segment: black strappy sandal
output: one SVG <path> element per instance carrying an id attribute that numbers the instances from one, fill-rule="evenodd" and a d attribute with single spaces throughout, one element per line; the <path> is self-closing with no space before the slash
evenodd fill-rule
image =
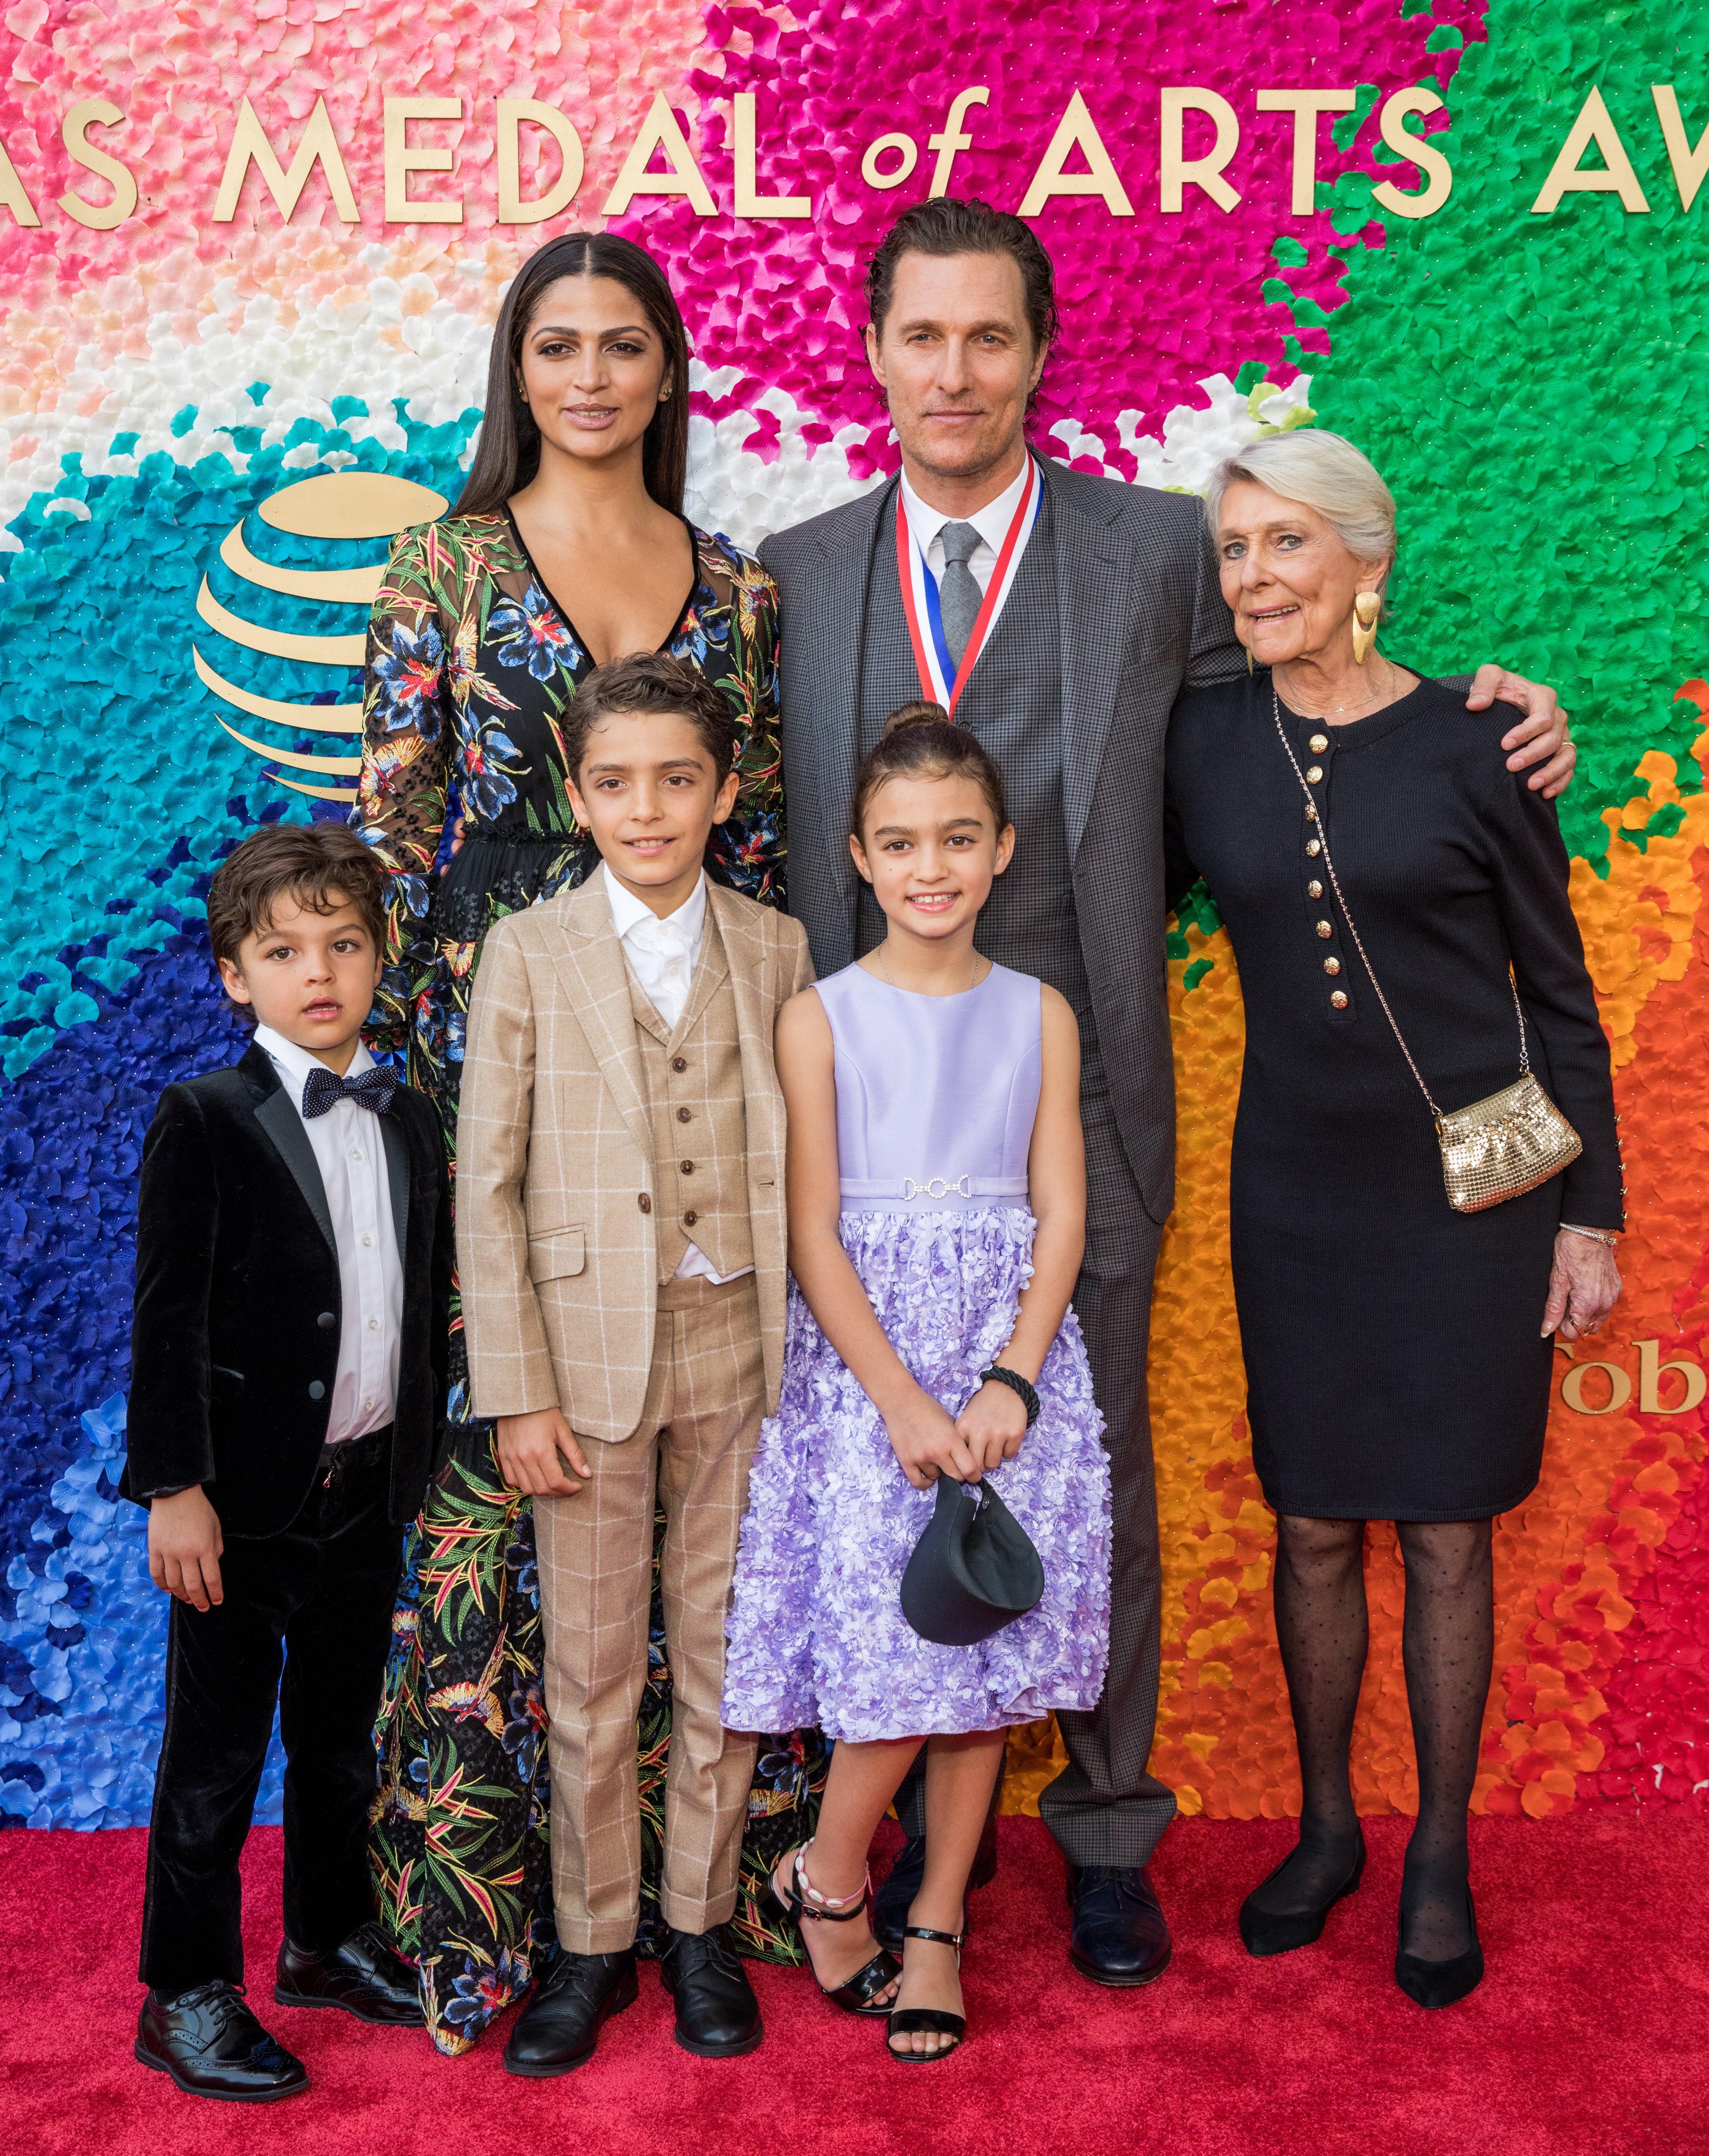
<path id="1" fill-rule="evenodd" d="M 865 1912 L 870 1892 L 870 1872 L 858 1897 L 829 1897 L 819 1895 L 808 1881 L 803 1861 L 808 1844 L 803 1843 L 792 1853 L 789 1892 L 779 1891 L 774 1871 L 772 1881 L 772 1897 L 798 1928 L 807 1920 L 840 1923 L 854 1921 Z M 819 1982 L 808 1955 L 808 1967 L 823 1996 L 841 2010 L 862 2018 L 888 2017 L 889 2005 L 874 2003 L 877 1994 L 889 1989 L 901 1975 L 901 1964 L 881 1947 L 873 1958 L 838 1987 L 828 1988 Z M 854 1903 L 845 1909 L 835 1907 L 838 1898 Z"/>
<path id="2" fill-rule="evenodd" d="M 966 2036 L 966 2016 L 933 2008 L 892 2009 L 888 2016 L 886 2050 L 892 2059 L 901 2064 L 935 2063 L 951 2056 Z M 952 2037 L 954 2041 L 930 2052 L 897 2050 L 888 2040 L 896 2034 L 932 2033 Z M 965 1933 L 950 1933 L 921 1927 L 907 1926 L 903 1937 L 951 1945 L 956 1951 L 958 1971 Z"/>

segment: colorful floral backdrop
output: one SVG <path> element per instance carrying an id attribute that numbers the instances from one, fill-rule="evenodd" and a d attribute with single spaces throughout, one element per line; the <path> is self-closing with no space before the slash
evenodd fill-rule
<path id="1" fill-rule="evenodd" d="M 1709 1591 L 1701 1368 L 1709 1313 L 1709 1135 L 1696 1084 L 1709 987 L 1706 600 L 1701 577 L 1709 260 L 1689 194 L 1692 137 L 1709 120 L 1709 33 L 1688 8 L 1378 0 L 1094 3 L 1091 0 L 862 0 L 839 8 L 500 0 L 260 0 L 244 11 L 19 0 L 0 29 L 0 651 L 5 859 L 0 1091 L 0 1818 L 28 1825 L 132 1825 L 147 1817 L 165 1618 L 141 1564 L 141 1516 L 118 1505 L 136 1149 L 160 1086 L 234 1052 L 206 963 L 200 901 L 220 854 L 259 820 L 342 813 L 353 676 L 322 644 L 361 630 L 359 606 L 264 588 L 219 552 L 239 524 L 250 562 L 319 572 L 372 562 L 378 542 L 293 537 L 253 513 L 288 484 L 354 468 L 453 494 L 475 428 L 489 326 L 520 253 L 575 222 L 595 222 L 658 91 L 680 116 L 715 206 L 642 192 L 615 223 L 666 261 L 695 336 L 695 511 L 743 543 L 875 484 L 894 455 L 857 343 L 863 256 L 895 210 L 926 192 L 952 98 L 976 85 L 951 184 L 1014 208 L 1077 90 L 1134 213 L 1087 193 L 1052 199 L 1036 219 L 1060 267 L 1067 326 L 1039 403 L 1040 448 L 1126 480 L 1193 489 L 1227 448 L 1313 414 L 1367 446 L 1395 487 L 1404 531 L 1393 648 L 1437 673 L 1496 657 L 1557 685 L 1575 716 L 1583 759 L 1565 813 L 1579 912 L 1617 1066 L 1633 1217 L 1626 1302 L 1557 1408 L 1544 1484 L 1500 1529 L 1501 1631 L 1478 1805 L 1539 1816 L 1581 1804 L 1701 1806 L 1709 1780 Z M 1244 1817 L 1298 1804 L 1280 1667 L 1265 1610 L 1271 1533 L 1247 1453 L 1221 1199 L 1242 1030 L 1237 977 L 1214 909 L 1190 903 L 1170 941 L 1182 1107 L 1182 1199 L 1165 1245 L 1152 1372 L 1168 1578 L 1160 1770 L 1192 1810 Z M 575 207 L 540 225 L 496 223 L 495 99 L 552 104 L 579 130 L 587 169 Z M 1369 1560 L 1376 1616 L 1357 1756 L 1362 1800 L 1373 1810 L 1414 1803 L 1399 1654 L 1399 1576 L 1390 1531 L 1374 1530 Z M 297 141 L 322 96 L 355 198 L 347 224 L 317 169 L 287 224 L 254 172 L 232 222 L 211 218 L 239 97 L 277 142 Z M 1184 83 L 1216 90 L 1239 116 L 1234 210 L 1189 187 L 1180 214 L 1159 208 L 1159 91 Z M 385 223 L 382 97 L 457 98 L 461 122 L 414 133 L 456 146 L 455 171 L 416 174 L 417 196 L 461 195 L 461 223 Z M 1382 100 L 1414 83 L 1447 100 L 1423 127 L 1454 166 L 1452 199 L 1425 218 L 1383 210 L 1373 186 L 1418 179 L 1379 140 Z M 1314 206 L 1292 210 L 1289 115 L 1255 110 L 1257 89 L 1357 85 L 1354 109 L 1322 121 Z M 121 118 L 88 134 L 136 177 L 136 212 L 105 229 L 59 207 L 70 189 L 99 213 L 115 189 L 70 160 L 60 130 L 68 107 L 105 98 Z M 1548 215 L 1531 206 L 1591 91 L 1630 187 L 1568 192 Z M 761 192 L 812 199 L 809 218 L 731 216 L 733 98 L 756 98 Z M 894 132 L 916 143 L 918 167 L 894 190 L 862 177 L 867 146 Z M 1029 1802 L 1053 1746 L 1048 1726 L 1014 1746 L 1008 1800 Z M 192 639 L 206 666 L 303 723 L 245 716 L 198 679 Z M 1655 85 L 1675 85 L 1686 136 L 1670 154 Z M 206 598 L 252 626 L 234 641 L 197 613 Z M 523 193 L 544 194 L 557 168 L 523 153 Z"/>

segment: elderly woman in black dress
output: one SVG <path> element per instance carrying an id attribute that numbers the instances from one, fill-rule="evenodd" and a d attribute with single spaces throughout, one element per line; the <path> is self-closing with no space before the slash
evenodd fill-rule
<path id="1" fill-rule="evenodd" d="M 1349 1746 L 1368 1642 L 1363 1553 L 1366 1520 L 1393 1519 L 1405 1562 L 1404 1662 L 1420 1794 L 1402 1885 L 1396 1980 L 1422 2006 L 1462 1998 L 1484 1973 L 1468 1881 L 1466 1820 L 1493 1659 L 1491 1523 L 1537 1484 L 1556 1340 L 1594 1333 L 1620 1292 L 1613 1244 L 1624 1218 L 1609 1056 L 1568 895 L 1568 864 L 1552 805 L 1507 767 L 1500 742 L 1511 713 L 1467 711 L 1463 691 L 1419 678 L 1374 649 L 1374 629 L 1396 545 L 1393 498 L 1363 454 L 1335 434 L 1305 430 L 1260 441 L 1217 471 L 1208 500 L 1223 589 L 1249 653 L 1250 676 L 1184 697 L 1173 716 L 1167 759 L 1172 900 L 1203 875 L 1227 921 L 1240 973 L 1248 1035 L 1231 1168 L 1232 1265 L 1246 1368 L 1255 1466 L 1279 1522 L 1274 1604 L 1300 1755 L 1303 1796 L 1298 1846 L 1243 1905 L 1241 1937 L 1255 1956 L 1316 1940 L 1333 1902 L 1357 1887 L 1365 1851 L 1349 1784 Z M 1582 1140 L 1582 1153 L 1540 1186 L 1481 1211 L 1453 1209 L 1425 1086 L 1448 1113 L 1511 1085 L 1522 1070 L 1522 1034 L 1532 1070 Z"/>

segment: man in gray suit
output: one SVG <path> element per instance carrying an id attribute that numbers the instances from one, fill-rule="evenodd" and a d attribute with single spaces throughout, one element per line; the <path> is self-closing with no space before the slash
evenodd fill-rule
<path id="1" fill-rule="evenodd" d="M 1197 498 L 1131 486 L 1028 456 L 1024 425 L 1057 325 L 1051 261 L 1028 225 L 979 203 L 939 198 L 906 212 L 879 249 L 868 275 L 868 353 L 901 444 L 901 479 L 767 541 L 760 556 L 782 588 L 783 766 L 789 839 L 789 908 L 805 925 L 819 975 L 845 967 L 880 940 L 883 921 L 846 844 L 856 764 L 901 704 L 960 685 L 955 711 L 1000 764 L 1019 838 L 1014 867 L 995 886 L 976 940 L 993 960 L 1051 982 L 1079 1015 L 1088 1178 L 1087 1250 L 1075 1296 L 1106 1429 L 1115 1492 L 1111 1641 L 1106 1687 L 1096 1712 L 1060 1717 L 1070 1763 L 1041 1795 L 1040 1810 L 1070 1864 L 1074 1965 L 1104 1984 L 1141 1985 L 1161 1974 L 1170 1956 L 1169 1931 L 1143 1868 L 1174 1811 L 1173 1795 L 1148 1773 L 1159 1684 L 1161 1568 L 1145 1378 L 1152 1268 L 1173 1198 L 1173 1091 L 1165 976 L 1162 816 L 1164 734 L 1176 696 L 1244 667 Z M 1573 754 L 1552 692 L 1484 667 L 1470 701 L 1481 709 L 1499 694 L 1528 708 L 1507 743 L 1553 793 L 1570 776 Z M 924 1861 L 920 1788 L 904 1785 L 898 1808 L 910 1840 L 880 1897 L 879 1928 L 897 1941 Z M 998 601 L 983 625 L 977 619 L 995 577 Z"/>

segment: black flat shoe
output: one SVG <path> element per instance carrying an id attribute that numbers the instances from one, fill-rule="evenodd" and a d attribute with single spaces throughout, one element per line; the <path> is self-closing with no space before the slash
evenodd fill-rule
<path id="1" fill-rule="evenodd" d="M 1154 1981 L 1168 1968 L 1173 1952 L 1168 1922 L 1142 1867 L 1070 1867 L 1068 1890 L 1073 1913 L 1069 1956 L 1075 1968 L 1089 1979 L 1111 1988 L 1137 1988 Z"/>
<path id="2" fill-rule="evenodd" d="M 318 1954 L 283 1942 L 277 1958 L 274 1997 L 276 2003 L 299 2007 L 336 2007 L 370 2025 L 419 2027 L 426 2025 L 417 1972 L 390 1948 L 377 1922 L 362 1926 L 335 1950 Z"/>
<path id="3" fill-rule="evenodd" d="M 608 2019 L 634 2004 L 639 1995 L 635 1953 L 633 1948 L 613 1954 L 562 1953 L 536 1989 L 514 2027 L 502 2057 L 506 2071 L 524 2077 L 548 2078 L 570 2071 L 593 2056 L 600 2028 Z"/>
<path id="4" fill-rule="evenodd" d="M 751 2053 L 762 2042 L 763 2030 L 758 2005 L 746 1971 L 723 1924 L 698 1936 L 670 1928 L 659 1966 L 664 1986 L 675 2004 L 675 2042 L 690 2053 L 701 2057 L 732 2057 Z"/>
<path id="5" fill-rule="evenodd" d="M 966 2017 L 944 2010 L 928 2008 L 896 2008 L 888 2013 L 886 2048 L 894 2061 L 906 2065 L 936 2063 L 952 2056 L 966 2037 Z M 896 2050 L 889 2040 L 898 2034 L 932 2033 L 950 2036 L 953 2041 L 929 2053 Z M 949 1933 L 921 1927 L 906 1927 L 906 1937 L 950 1945 L 956 1950 L 957 1968 L 966 1933 Z"/>
<path id="6" fill-rule="evenodd" d="M 1258 1958 L 1288 1953 L 1317 1941 L 1322 1934 L 1329 1912 L 1338 1901 L 1352 1894 L 1360 1883 L 1368 1856 L 1362 1834 L 1357 1855 L 1345 1881 L 1322 1903 L 1303 1912 L 1283 1913 L 1268 1912 L 1255 1907 L 1257 1895 L 1284 1871 L 1298 1851 L 1293 1851 L 1242 1904 L 1239 1918 L 1239 1934 L 1249 1954 Z"/>
<path id="7" fill-rule="evenodd" d="M 276 2102 L 308 2088 L 307 2069 L 267 2033 L 233 1984 L 215 1979 L 172 1994 L 151 1989 L 139 2014 L 134 2056 L 147 2067 L 168 2073 L 180 2091 L 211 2100 L 253 2103 Z"/>
<path id="8" fill-rule="evenodd" d="M 880 1943 L 880 1950 L 839 1985 L 828 1988 L 813 1977 L 822 1995 L 840 2009 L 865 2019 L 886 2017 L 890 2010 L 888 2005 L 875 2003 L 876 1994 L 887 1989 L 901 1975 L 901 1966 L 893 1952 Z M 774 1899 L 798 1930 L 806 1920 L 843 1923 L 857 1920 L 867 1904 L 865 1892 L 849 1908 L 840 1910 L 809 1899 L 803 1862 L 806 1845 L 801 1845 L 786 1856 L 790 1884 L 787 1891 L 778 1887 L 774 1873 L 772 1890 Z"/>
<path id="9" fill-rule="evenodd" d="M 1477 1934 L 1472 1897 L 1469 1886 L 1465 1891 L 1467 1919 L 1473 1933 L 1473 1943 L 1465 1952 L 1449 1961 L 1421 1959 L 1401 1949 L 1397 1952 L 1394 1978 L 1398 1984 L 1419 2007 L 1432 2010 L 1450 2005 L 1466 1997 L 1482 1980 L 1485 1972 L 1484 1955 Z"/>

